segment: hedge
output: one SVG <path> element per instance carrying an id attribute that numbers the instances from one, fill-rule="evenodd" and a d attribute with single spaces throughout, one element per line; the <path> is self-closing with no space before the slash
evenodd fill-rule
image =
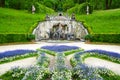
<path id="1" fill-rule="evenodd" d="M 103 42 L 116 43 L 120 43 L 120 34 L 91 34 L 92 38 L 91 41 L 94 42 Z"/>
<path id="2" fill-rule="evenodd" d="M 34 35 L 31 37 L 31 34 L 0 34 L 0 43 L 5 43 L 18 42 L 27 42 L 33 40 L 35 38 Z"/>

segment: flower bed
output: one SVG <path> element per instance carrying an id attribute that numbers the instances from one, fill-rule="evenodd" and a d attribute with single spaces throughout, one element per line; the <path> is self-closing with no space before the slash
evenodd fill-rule
<path id="1" fill-rule="evenodd" d="M 120 58 L 120 53 L 113 52 L 109 51 L 101 50 L 88 50 L 83 53 L 85 53 L 89 52 L 87 53 L 92 52 L 102 54 L 109 56 L 116 57 L 116 58 Z"/>
<path id="2" fill-rule="evenodd" d="M 84 59 L 87 57 L 85 56 L 89 57 L 91 54 L 91 56 L 95 56 L 99 57 L 102 56 L 100 57 L 108 59 L 112 61 L 114 60 L 117 61 L 117 59 L 119 63 L 120 62 L 120 58 L 116 58 L 115 56 L 113 57 L 109 56 L 110 53 L 112 53 L 112 52 L 104 53 L 107 52 L 102 50 L 103 53 L 98 53 L 95 49 L 95 53 L 94 50 L 89 50 L 91 51 L 86 51 L 80 52 L 75 54 L 74 57 L 70 60 L 71 62 L 72 67 L 73 65 L 73 77 L 79 79 L 77 80 L 82 79 L 89 79 L 87 80 L 91 79 L 100 80 L 106 79 L 104 80 L 116 80 L 120 78 L 120 76 L 117 75 L 111 71 L 107 69 L 103 68 L 95 68 L 97 69 L 89 67 L 84 64 Z"/>
<path id="3" fill-rule="evenodd" d="M 37 58 L 37 62 L 35 66 L 31 66 L 26 73 L 22 80 L 45 80 L 49 77 L 50 73 L 48 67 L 49 62 L 49 58 L 47 57 L 46 57 L 45 53 L 43 53 L 39 54 L 39 57 Z"/>
<path id="4" fill-rule="evenodd" d="M 56 62 L 53 72 L 51 79 L 54 80 L 72 80 L 72 75 L 71 70 L 68 69 L 65 64 L 65 57 L 64 53 L 57 53 L 56 58 Z"/>
<path id="5" fill-rule="evenodd" d="M 57 52 L 61 52 L 71 50 L 75 49 L 79 49 L 80 48 L 76 46 L 72 46 L 60 45 L 57 46 L 55 45 L 51 46 L 45 46 L 41 47 L 41 49 L 45 49 Z"/>
<path id="6" fill-rule="evenodd" d="M 17 60 L 26 58 L 31 57 L 38 56 L 38 54 L 36 53 L 30 53 L 26 54 L 20 55 L 9 57 L 7 57 L 0 59 L 0 64 L 1 64 L 14 61 Z"/>
<path id="7" fill-rule="evenodd" d="M 10 51 L 0 52 L 0 60 L 2 58 L 14 56 L 19 55 L 30 53 L 37 52 L 33 50 L 12 50 Z"/>

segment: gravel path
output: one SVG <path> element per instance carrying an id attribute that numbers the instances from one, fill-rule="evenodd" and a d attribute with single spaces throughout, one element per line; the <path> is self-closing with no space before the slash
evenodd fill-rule
<path id="1" fill-rule="evenodd" d="M 69 68 L 73 68 L 72 67 L 70 63 L 70 59 L 75 55 L 73 54 L 66 56 L 66 61 L 65 62 Z"/>
<path id="2" fill-rule="evenodd" d="M 54 66 L 55 62 L 55 57 L 48 54 L 45 56 L 48 56 L 50 59 L 49 69 L 51 69 L 52 70 Z"/>
<path id="3" fill-rule="evenodd" d="M 14 67 L 19 67 L 17 66 L 22 67 L 28 67 L 32 65 L 35 65 L 36 63 L 36 57 L 32 57 L 30 58 L 24 59 L 11 62 L 10 63 L 0 64 L 0 75 L 4 74 L 5 72 L 10 70 L 10 69 Z"/>
<path id="4" fill-rule="evenodd" d="M 115 63 L 108 61 L 97 58 L 91 57 L 85 59 L 85 63 L 89 66 L 96 67 L 103 67 L 109 69 L 117 74 L 119 74 L 120 76 L 120 64 Z"/>
<path id="5" fill-rule="evenodd" d="M 68 57 L 65 57 L 65 65 L 70 69 L 72 69 L 72 67 L 70 63 L 70 59 L 69 61 Z"/>

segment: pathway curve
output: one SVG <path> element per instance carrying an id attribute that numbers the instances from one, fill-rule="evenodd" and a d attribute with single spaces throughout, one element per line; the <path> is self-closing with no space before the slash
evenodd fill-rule
<path id="1" fill-rule="evenodd" d="M 72 67 L 70 63 L 70 59 L 75 55 L 73 54 L 66 56 L 65 63 L 69 68 L 73 68 Z"/>
<path id="2" fill-rule="evenodd" d="M 96 67 L 103 67 L 109 69 L 117 74 L 119 74 L 120 76 L 120 64 L 115 63 L 105 60 L 104 60 L 98 58 L 90 57 L 85 59 L 85 63 L 89 66 Z"/>
<path id="3" fill-rule="evenodd" d="M 8 71 L 12 68 L 20 66 L 18 67 L 24 67 L 24 68 L 28 67 L 32 65 L 35 65 L 36 63 L 36 57 L 32 57 L 30 58 L 24 59 L 11 62 L 2 64 L 0 64 L 0 75 L 1 75 Z"/>

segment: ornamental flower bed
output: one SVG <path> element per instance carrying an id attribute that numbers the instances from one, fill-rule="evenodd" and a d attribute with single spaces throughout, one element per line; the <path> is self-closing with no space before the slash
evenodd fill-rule
<path id="1" fill-rule="evenodd" d="M 52 46 L 44 46 L 40 48 L 45 49 L 57 52 L 61 52 L 71 50 L 75 49 L 79 49 L 80 48 L 76 46 L 72 46 L 60 45 L 56 45 L 58 46 L 54 45 Z"/>
<path id="2" fill-rule="evenodd" d="M 68 69 L 65 64 L 65 57 L 64 53 L 57 53 L 56 58 L 56 62 L 53 72 L 51 79 L 54 80 L 72 80 L 72 75 L 71 70 Z"/>
<path id="3" fill-rule="evenodd" d="M 120 58 L 120 53 L 113 52 L 109 51 L 101 50 L 88 50 L 83 53 L 87 53 L 88 51 L 88 53 L 92 52 L 102 54 L 113 57 Z"/>
<path id="4" fill-rule="evenodd" d="M 34 50 L 24 50 L 20 49 L 22 50 L 14 50 L 2 52 L 0 52 L 0 59 L 5 57 L 9 57 L 18 55 L 22 55 L 23 54 L 37 52 Z"/>
<path id="5" fill-rule="evenodd" d="M 36 65 L 30 67 L 26 73 L 22 80 L 45 80 L 49 77 L 50 73 L 48 67 L 49 62 L 49 58 L 44 54 L 46 53 L 42 53 L 38 52 L 39 56 L 38 56 Z"/>
<path id="6" fill-rule="evenodd" d="M 98 73 L 96 69 L 89 67 L 88 66 L 84 64 L 80 64 L 78 63 L 73 69 L 73 78 L 76 80 L 103 80 L 103 79 Z"/>

